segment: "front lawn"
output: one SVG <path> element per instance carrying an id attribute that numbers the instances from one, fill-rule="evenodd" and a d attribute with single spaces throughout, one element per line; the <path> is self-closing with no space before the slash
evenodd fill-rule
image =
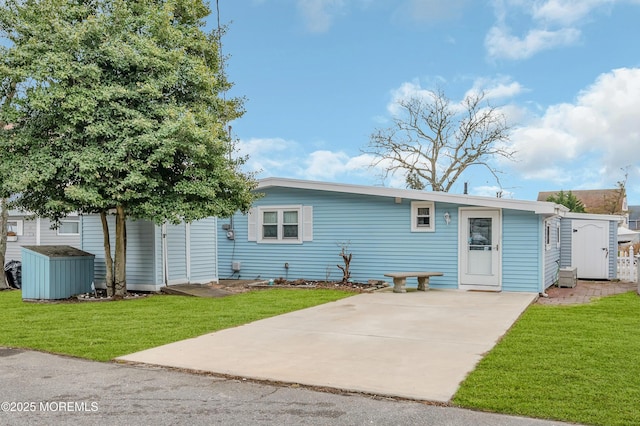
<path id="1" fill-rule="evenodd" d="M 272 289 L 267 291 L 256 291 L 216 299 L 181 296 L 155 295 L 140 299 L 115 302 L 39 303 L 23 303 L 20 291 L 0 291 L 0 346 L 34 349 L 103 361 L 134 352 L 277 315 L 337 300 L 354 294 L 344 291 L 323 289 L 307 290 Z"/>
<path id="2" fill-rule="evenodd" d="M 587 305 L 567 306 L 552 306 L 534 305 L 529 308 L 506 336 L 480 363 L 464 382 L 454 398 L 454 403 L 459 406 L 488 411 L 598 425 L 623 425 L 640 424 L 640 298 L 635 292 L 599 299 Z"/>

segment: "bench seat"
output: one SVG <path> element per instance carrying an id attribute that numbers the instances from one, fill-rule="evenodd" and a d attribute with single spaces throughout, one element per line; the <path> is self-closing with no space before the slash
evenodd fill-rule
<path id="1" fill-rule="evenodd" d="M 383 274 L 385 276 L 393 278 L 394 286 L 393 292 L 400 293 L 406 293 L 406 279 L 409 278 L 416 277 L 418 281 L 418 291 L 426 291 L 428 288 L 429 278 L 433 276 L 443 276 L 445 273 L 439 272 L 424 271 L 426 272 L 394 272 Z"/>

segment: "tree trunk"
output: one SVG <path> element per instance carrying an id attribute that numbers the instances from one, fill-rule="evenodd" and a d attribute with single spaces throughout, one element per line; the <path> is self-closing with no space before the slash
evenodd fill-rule
<path id="1" fill-rule="evenodd" d="M 5 260 L 7 244 L 7 228 L 8 214 L 7 199 L 1 197 L 0 202 L 0 265 L 1 269 L 0 274 L 0 290 L 9 288 L 4 271 Z"/>
<path id="2" fill-rule="evenodd" d="M 116 236 L 115 261 L 114 294 L 113 298 L 118 299 L 124 298 L 126 294 L 126 246 L 127 242 L 126 235 L 126 214 L 123 206 L 120 205 L 116 207 Z"/>
<path id="3" fill-rule="evenodd" d="M 113 259 L 111 253 L 111 249 L 109 228 L 105 211 L 101 211 L 100 216 L 102 224 L 103 234 L 103 242 L 105 254 L 106 273 L 105 277 L 105 281 L 107 292 L 107 297 L 113 297 L 114 293 L 114 284 L 113 263 Z"/>

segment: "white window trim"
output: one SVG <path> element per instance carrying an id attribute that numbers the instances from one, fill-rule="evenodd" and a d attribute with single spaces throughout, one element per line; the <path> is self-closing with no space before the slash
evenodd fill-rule
<path id="1" fill-rule="evenodd" d="M 556 248 L 560 249 L 561 247 L 561 225 L 559 221 L 556 224 Z"/>
<path id="2" fill-rule="evenodd" d="M 411 201 L 411 232 L 435 232 L 435 206 L 434 202 L 426 201 Z M 417 214 L 419 208 L 429 208 L 429 226 L 417 226 Z"/>
<path id="3" fill-rule="evenodd" d="M 545 251 L 547 251 L 551 249 L 551 241 L 552 237 L 551 232 L 551 224 L 549 220 L 544 220 L 544 241 Z"/>
<path id="4" fill-rule="evenodd" d="M 303 241 L 303 213 L 302 205 L 290 205 L 288 206 L 263 206 L 258 208 L 257 225 L 257 243 L 274 244 L 301 244 Z M 283 238 L 283 211 L 297 211 L 298 215 L 298 234 L 297 238 Z M 278 216 L 277 224 L 278 228 L 277 234 L 277 238 L 263 238 L 263 222 L 264 212 L 277 212 Z"/>
<path id="5" fill-rule="evenodd" d="M 23 234 L 23 227 L 24 223 L 22 219 L 8 219 L 7 223 L 8 222 L 16 222 L 16 226 L 17 230 L 16 232 L 17 236 L 22 236 Z"/>
<path id="6" fill-rule="evenodd" d="M 76 233 L 64 233 L 60 232 L 60 227 L 57 228 L 57 235 L 60 236 L 76 236 L 80 235 L 80 221 L 78 220 L 73 220 L 65 219 L 60 221 L 61 224 L 65 222 L 70 222 L 77 223 L 78 225 L 78 232 Z"/>

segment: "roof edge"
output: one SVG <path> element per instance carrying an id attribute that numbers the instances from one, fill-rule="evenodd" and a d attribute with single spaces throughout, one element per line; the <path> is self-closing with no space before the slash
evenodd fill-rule
<path id="1" fill-rule="evenodd" d="M 531 211 L 537 214 L 553 216 L 554 215 L 563 215 L 569 210 L 564 206 L 550 202 L 508 199 L 429 191 L 424 191 L 376 186 L 370 186 L 284 178 L 270 177 L 259 180 L 257 190 L 276 187 L 325 191 L 389 197 L 397 197 L 418 200 L 444 202 L 484 207 L 502 208 L 516 210 Z"/>

